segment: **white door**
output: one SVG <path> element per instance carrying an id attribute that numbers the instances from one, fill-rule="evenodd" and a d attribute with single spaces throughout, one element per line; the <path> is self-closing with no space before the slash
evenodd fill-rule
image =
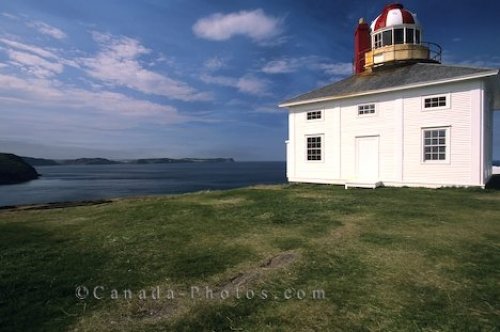
<path id="1" fill-rule="evenodd" d="M 356 137 L 356 174 L 357 180 L 368 181 L 374 181 L 378 180 L 379 172 L 379 136 L 371 136 L 369 137 Z"/>

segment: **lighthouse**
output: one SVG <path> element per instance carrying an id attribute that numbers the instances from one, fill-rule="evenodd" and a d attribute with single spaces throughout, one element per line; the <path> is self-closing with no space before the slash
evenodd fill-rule
<path id="1" fill-rule="evenodd" d="M 500 74 L 498 68 L 478 68 L 445 64 L 441 63 L 441 46 L 425 40 L 425 32 L 416 14 L 397 2 L 383 7 L 379 15 L 369 23 L 362 19 L 358 20 L 354 33 L 354 45 L 353 74 L 346 78 L 286 100 L 279 105 L 288 109 L 287 174 L 289 182 L 336 184 L 350 187 L 375 188 L 379 186 L 406 186 L 435 188 L 446 186 L 484 187 L 492 176 L 493 110 L 500 110 Z"/>
<path id="2" fill-rule="evenodd" d="M 355 40 L 354 69 L 356 74 L 360 74 L 391 65 L 403 64 L 420 62 L 441 63 L 441 48 L 437 43 L 423 42 L 423 30 L 415 14 L 406 9 L 402 4 L 394 3 L 385 6 L 380 14 L 368 25 L 361 17 L 355 32 Z"/>

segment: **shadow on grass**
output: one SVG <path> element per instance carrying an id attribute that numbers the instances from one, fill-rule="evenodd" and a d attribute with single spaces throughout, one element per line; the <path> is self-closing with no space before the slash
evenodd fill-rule
<path id="1" fill-rule="evenodd" d="M 211 243 L 208 249 L 204 243 L 192 243 L 188 245 L 185 241 L 175 242 L 170 245 L 166 244 L 164 235 L 154 240 L 146 236 L 142 239 L 138 234 L 137 242 L 124 243 L 117 246 L 107 243 L 93 231 L 89 221 L 83 226 L 75 225 L 53 228 L 45 223 L 39 225 L 26 222 L 0 223 L 0 331 L 25 331 L 32 330 L 57 331 L 66 330 L 85 317 L 91 317 L 93 313 L 104 310 L 109 311 L 116 303 L 109 295 L 109 291 L 114 288 L 119 290 L 128 289 L 137 291 L 166 278 L 182 283 L 206 278 L 252 257 L 252 251 L 245 247 L 238 247 L 221 243 Z M 102 300 L 92 299 L 92 294 L 82 301 L 77 298 L 75 292 L 79 285 L 87 286 L 91 294 L 94 287 L 103 285 Z M 115 229 L 114 236 L 131 237 L 125 230 Z M 106 233 L 105 225 L 100 224 L 99 233 Z M 135 314 L 125 311 L 124 315 Z"/>
<path id="2" fill-rule="evenodd" d="M 73 323 L 83 312 L 83 306 L 75 296 L 75 288 L 81 283 L 89 282 L 96 277 L 96 271 L 100 270 L 106 263 L 107 257 L 103 252 L 90 251 L 88 246 L 84 250 L 72 243 L 67 238 L 59 237 L 45 230 L 19 223 L 0 224 L 0 260 L 1 264 L 0 277 L 0 325 L 3 331 L 24 331 L 31 330 L 35 327 L 41 330 L 63 330 Z"/>

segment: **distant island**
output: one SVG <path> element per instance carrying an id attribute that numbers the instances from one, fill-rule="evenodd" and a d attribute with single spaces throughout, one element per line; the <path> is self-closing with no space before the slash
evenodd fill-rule
<path id="1" fill-rule="evenodd" d="M 16 155 L 8 153 L 0 153 L 0 184 L 15 184 L 25 182 L 36 179 L 40 176 L 35 169 L 27 162 L 20 157 Z"/>
<path id="2" fill-rule="evenodd" d="M 128 160 L 125 161 L 121 160 L 114 160 L 103 158 L 83 158 L 73 159 L 57 160 L 40 158 L 26 157 L 21 157 L 24 161 L 32 166 L 46 166 L 69 165 L 102 165 L 125 164 L 159 164 L 182 163 L 219 163 L 234 162 L 234 158 L 182 158 L 178 159 L 174 158 L 152 158 Z"/>

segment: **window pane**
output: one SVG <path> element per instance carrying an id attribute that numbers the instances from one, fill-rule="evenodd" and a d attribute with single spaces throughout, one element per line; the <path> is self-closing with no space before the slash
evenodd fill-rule
<path id="1" fill-rule="evenodd" d="M 375 104 L 369 104 L 365 105 L 359 105 L 358 108 L 358 115 L 370 114 L 374 114 L 375 112 Z"/>
<path id="2" fill-rule="evenodd" d="M 392 45 L 392 30 L 387 30 L 389 31 L 385 31 L 381 34 L 383 34 L 383 46 L 390 45 Z"/>
<path id="3" fill-rule="evenodd" d="M 447 105 L 447 97 L 445 96 L 442 96 L 438 97 L 433 97 L 425 98 L 424 101 L 424 108 L 444 107 L 448 106 Z"/>
<path id="4" fill-rule="evenodd" d="M 414 29 L 408 29 L 407 27 L 406 32 L 406 43 L 410 43 L 410 44 L 414 43 Z"/>
<path id="5" fill-rule="evenodd" d="M 322 115 L 322 112 L 320 111 L 309 111 L 311 112 L 307 112 L 307 120 L 321 119 Z"/>
<path id="6" fill-rule="evenodd" d="M 424 136 L 423 143 L 423 147 L 424 161 L 429 160 L 446 160 L 446 129 L 433 129 L 431 130 L 424 130 L 423 134 Z"/>
<path id="7" fill-rule="evenodd" d="M 374 38 L 375 44 L 375 48 L 378 48 L 382 46 L 382 37 L 381 33 L 377 33 L 379 34 L 376 34 Z"/>
<path id="8" fill-rule="evenodd" d="M 317 136 L 315 137 L 308 137 L 306 138 L 307 146 L 307 160 L 315 161 L 317 160 L 321 160 L 321 137 Z"/>
<path id="9" fill-rule="evenodd" d="M 404 29 L 394 29 L 394 44 L 403 44 L 404 42 Z"/>
<path id="10" fill-rule="evenodd" d="M 415 30 L 415 42 L 416 44 L 420 44 L 420 30 L 416 29 L 418 30 Z"/>

